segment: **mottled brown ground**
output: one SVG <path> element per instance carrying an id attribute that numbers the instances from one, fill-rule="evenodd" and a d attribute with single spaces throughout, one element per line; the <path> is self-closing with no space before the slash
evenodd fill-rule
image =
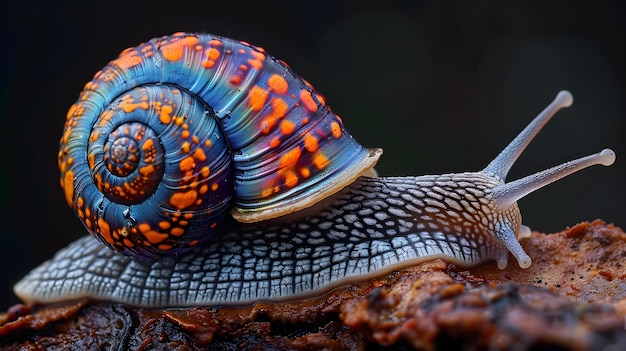
<path id="1" fill-rule="evenodd" d="M 221 349 L 367 350 L 385 346 L 402 349 L 527 350 L 626 350 L 626 235 L 621 229 L 598 220 L 592 223 L 583 223 L 551 235 L 536 233 L 521 242 L 535 263 L 528 269 L 522 270 L 513 263 L 505 270 L 498 270 L 493 262 L 467 270 L 436 260 L 360 285 L 347 286 L 317 300 L 285 305 L 262 304 L 240 309 L 193 308 L 160 311 L 140 309 L 104 302 L 81 301 L 61 306 L 15 306 L 0 317 L 0 350 L 24 349 L 31 350 L 78 348 L 83 349 L 172 349 L 176 350 Z"/>

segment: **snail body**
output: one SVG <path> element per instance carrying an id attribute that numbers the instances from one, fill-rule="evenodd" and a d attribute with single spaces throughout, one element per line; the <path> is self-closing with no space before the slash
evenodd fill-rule
<path id="1" fill-rule="evenodd" d="M 523 150 L 558 109 L 572 105 L 572 95 L 563 91 L 482 171 L 408 177 L 371 177 L 370 170 L 382 152 L 378 149 L 366 149 L 356 142 L 309 84 L 294 74 L 287 66 L 249 44 L 203 34 L 176 33 L 127 50 L 96 75 L 68 113 L 65 132 L 60 142 L 59 165 L 66 199 L 91 234 L 66 247 L 15 285 L 14 292 L 27 302 L 50 302 L 88 297 L 147 307 L 250 304 L 259 301 L 286 301 L 322 294 L 341 284 L 365 279 L 438 257 L 466 266 L 494 259 L 501 270 L 507 266 L 510 252 L 523 269 L 533 263 L 517 240 L 530 232 L 522 223 L 517 200 L 535 190 L 588 166 L 613 164 L 616 154 L 606 149 L 506 184 L 506 175 Z M 318 206 L 302 215 L 301 209 Z M 231 165 L 223 171 L 217 165 Z"/>

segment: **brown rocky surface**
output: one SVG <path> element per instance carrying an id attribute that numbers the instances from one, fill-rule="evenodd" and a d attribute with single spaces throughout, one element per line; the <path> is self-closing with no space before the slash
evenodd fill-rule
<path id="1" fill-rule="evenodd" d="M 0 350 L 89 349 L 135 349 L 139 350 L 166 349 L 182 350 L 217 349 L 369 350 L 384 346 L 396 349 L 533 350 L 626 350 L 626 235 L 620 228 L 599 220 L 583 223 L 550 235 L 534 232 L 531 237 L 520 241 L 534 261 L 530 268 L 522 270 L 513 262 L 503 271 L 491 262 L 469 269 L 464 269 L 438 259 L 359 285 L 344 286 L 319 299 L 287 304 L 259 303 L 253 306 L 237 308 L 203 308 L 156 310 L 141 309 L 102 301 L 76 301 L 54 306 L 14 306 L 0 316 Z"/>

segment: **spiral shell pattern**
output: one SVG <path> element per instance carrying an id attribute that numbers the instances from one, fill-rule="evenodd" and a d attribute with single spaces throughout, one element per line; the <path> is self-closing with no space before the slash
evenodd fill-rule
<path id="1" fill-rule="evenodd" d="M 206 34 L 177 33 L 171 36 L 157 38 L 123 52 L 94 76 L 81 93 L 78 100 L 69 110 L 58 156 L 61 180 L 67 201 L 90 232 L 108 246 L 126 254 L 155 258 L 178 254 L 210 238 L 229 209 L 236 219 L 246 222 L 265 220 L 305 208 L 338 191 L 372 168 L 381 154 L 379 149 L 368 150 L 356 142 L 343 126 L 341 119 L 326 106 L 323 97 L 282 62 L 266 54 L 263 49 L 242 42 Z"/>

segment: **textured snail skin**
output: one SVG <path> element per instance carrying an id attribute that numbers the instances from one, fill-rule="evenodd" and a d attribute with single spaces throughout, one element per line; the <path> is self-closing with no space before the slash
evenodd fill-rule
<path id="1" fill-rule="evenodd" d="M 360 178 L 336 197 L 331 206 L 317 214 L 295 222 L 280 224 L 270 223 L 244 226 L 231 220 L 223 226 L 224 230 L 209 243 L 181 256 L 165 258 L 157 261 L 130 257 L 110 250 L 90 236 L 84 237 L 58 253 L 52 260 L 35 270 L 14 289 L 24 301 L 55 301 L 83 297 L 103 299 L 141 306 L 241 305 L 259 301 L 277 301 L 301 298 L 311 294 L 320 294 L 332 288 L 353 280 L 360 280 L 424 260 L 441 256 L 465 265 L 478 263 L 488 258 L 497 258 L 499 264 L 506 266 L 509 250 L 495 237 L 495 224 L 500 223 L 509 226 L 513 241 L 520 219 L 518 207 L 514 205 L 500 218 L 483 219 L 492 215 L 481 211 L 495 206 L 484 196 L 498 181 L 479 172 L 433 176 L 381 178 Z"/>

